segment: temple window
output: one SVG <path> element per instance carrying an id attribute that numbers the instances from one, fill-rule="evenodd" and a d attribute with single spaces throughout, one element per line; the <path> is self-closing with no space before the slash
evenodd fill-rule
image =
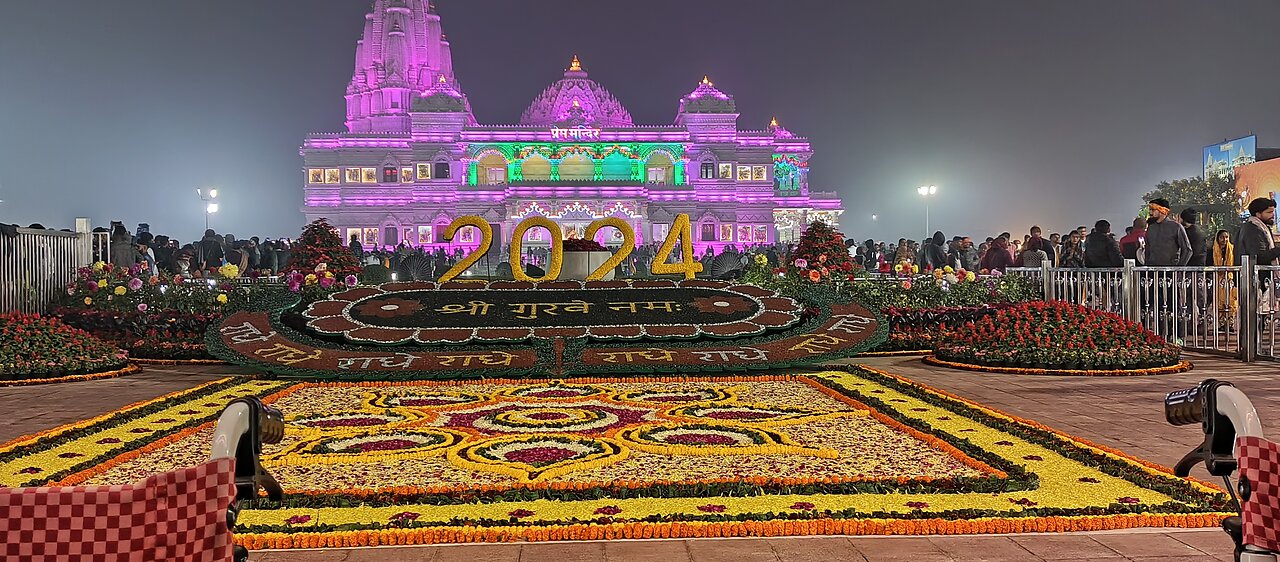
<path id="1" fill-rule="evenodd" d="M 399 183 L 399 169 L 395 166 L 383 166 L 381 174 L 381 183 Z"/>
<path id="2" fill-rule="evenodd" d="M 666 184 L 666 168 L 647 168 L 647 183 Z"/>
<path id="3" fill-rule="evenodd" d="M 446 179 L 450 177 L 450 167 L 448 162 L 436 162 L 434 165 L 434 172 L 433 177 L 437 179 Z"/>
<path id="4" fill-rule="evenodd" d="M 506 183 L 507 179 L 507 161 L 501 156 L 494 153 L 489 153 L 479 159 L 478 165 L 481 170 L 480 175 L 481 181 L 487 185 L 494 185 Z"/>
<path id="5" fill-rule="evenodd" d="M 716 179 L 717 175 L 716 164 L 713 162 L 707 161 L 701 163 L 700 170 L 700 179 Z"/>

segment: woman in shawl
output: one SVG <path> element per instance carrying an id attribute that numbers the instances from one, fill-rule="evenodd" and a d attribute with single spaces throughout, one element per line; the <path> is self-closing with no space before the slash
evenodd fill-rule
<path id="1" fill-rule="evenodd" d="M 1235 277 L 1232 272 L 1222 271 L 1215 274 L 1216 295 L 1215 299 L 1223 328 L 1230 326 L 1234 323 L 1237 307 L 1237 290 L 1235 286 Z M 1230 267 L 1235 265 L 1235 250 L 1230 238 L 1230 234 L 1225 230 L 1218 230 L 1210 250 L 1210 265 L 1217 267 Z"/>

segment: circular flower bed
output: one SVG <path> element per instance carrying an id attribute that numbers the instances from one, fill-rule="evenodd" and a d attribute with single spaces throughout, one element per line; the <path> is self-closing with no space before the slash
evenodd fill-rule
<path id="1" fill-rule="evenodd" d="M 45 382 L 126 374 L 128 365 L 125 353 L 83 331 L 69 326 L 55 318 L 19 313 L 0 314 L 0 351 L 0 385 L 24 384 L 29 381 Z"/>
<path id="2" fill-rule="evenodd" d="M 941 336 L 930 362 L 946 366 L 998 372 L 1033 374 L 1149 374 L 1184 371 L 1190 368 L 1190 363 L 1180 361 L 1180 349 L 1141 326 L 1116 315 L 1062 302 L 1031 302 L 1001 309 Z"/>

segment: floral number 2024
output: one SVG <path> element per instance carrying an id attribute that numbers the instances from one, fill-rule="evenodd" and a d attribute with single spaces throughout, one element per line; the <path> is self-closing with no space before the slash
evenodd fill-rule
<path id="1" fill-rule="evenodd" d="M 545 217 L 530 217 L 519 223 L 512 234 L 509 258 L 514 278 L 519 281 L 548 281 L 558 279 L 562 268 L 564 250 L 559 225 Z M 691 222 L 688 214 L 680 214 L 676 218 L 669 233 L 650 264 L 650 271 L 658 275 L 683 274 L 686 279 L 691 279 L 704 269 L 702 264 L 694 259 L 691 231 Z M 480 216 L 464 216 L 456 219 L 447 227 L 444 240 L 452 240 L 458 231 L 465 227 L 476 227 L 481 233 L 480 242 L 472 251 L 439 278 L 440 283 L 450 281 L 460 275 L 487 253 L 492 246 L 493 236 L 492 227 Z M 635 232 L 628 223 L 618 218 L 606 218 L 592 222 L 585 231 L 585 238 L 592 239 L 602 228 L 613 227 L 622 233 L 623 241 L 619 249 L 604 263 L 588 275 L 586 281 L 599 280 L 625 260 L 635 248 Z M 545 276 L 536 278 L 528 276 L 521 264 L 522 243 L 526 233 L 533 228 L 543 228 L 549 232 L 550 248 L 550 258 Z M 677 244 L 681 247 L 682 260 L 675 263 L 667 263 Z"/>

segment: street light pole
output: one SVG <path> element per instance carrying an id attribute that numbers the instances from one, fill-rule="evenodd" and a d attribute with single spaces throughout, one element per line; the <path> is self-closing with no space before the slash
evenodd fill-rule
<path id="1" fill-rule="evenodd" d="M 216 202 L 217 192 L 217 188 L 211 188 L 207 191 L 197 187 L 196 191 L 201 201 L 205 203 L 204 215 L 205 223 L 205 232 L 209 231 L 209 219 L 210 215 L 218 211 L 218 205 Z M 198 252 L 202 270 L 205 264 L 204 247 L 203 243 L 197 243 Z M 203 240 L 203 231 L 198 239 Z"/>
<path id="2" fill-rule="evenodd" d="M 937 185 L 930 185 L 928 186 L 921 186 L 917 188 L 917 191 L 925 200 L 926 213 L 925 222 L 926 229 L 925 233 L 925 237 L 931 236 L 929 226 L 929 198 L 937 193 Z"/>

